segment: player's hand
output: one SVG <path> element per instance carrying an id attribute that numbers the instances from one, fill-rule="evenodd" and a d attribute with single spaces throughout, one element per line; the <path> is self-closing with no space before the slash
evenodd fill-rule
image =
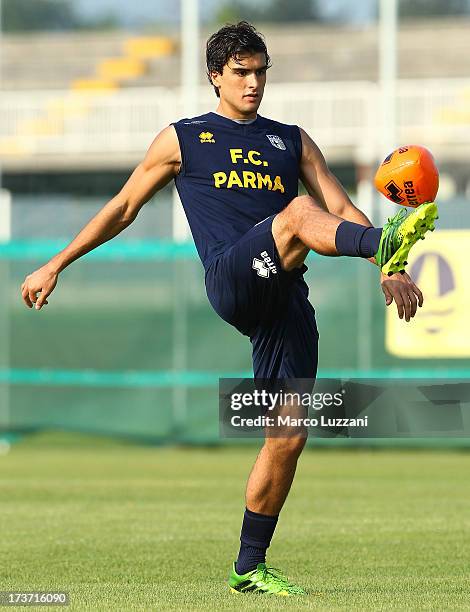
<path id="1" fill-rule="evenodd" d="M 408 322 L 415 316 L 418 306 L 422 308 L 423 302 L 423 294 L 407 273 L 397 273 L 389 277 L 381 273 L 381 285 L 385 298 L 385 302 L 388 307 L 394 300 L 397 306 L 398 315 L 400 319 L 404 318 Z"/>
<path id="2" fill-rule="evenodd" d="M 32 308 L 34 304 L 37 310 L 41 309 L 43 305 L 48 304 L 47 298 L 55 288 L 58 278 L 58 273 L 54 271 L 46 264 L 46 265 L 40 268 L 27 276 L 21 286 L 21 291 L 24 303 L 30 308 Z"/>

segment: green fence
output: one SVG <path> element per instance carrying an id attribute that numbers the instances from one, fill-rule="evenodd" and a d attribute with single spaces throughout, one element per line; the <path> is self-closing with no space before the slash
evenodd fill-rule
<path id="1" fill-rule="evenodd" d="M 222 376 L 251 376 L 251 346 L 248 339 L 220 320 L 210 307 L 205 294 L 202 268 L 192 245 L 167 242 L 128 242 L 118 239 L 97 249 L 64 271 L 47 307 L 39 312 L 27 309 L 21 301 L 20 285 L 25 275 L 43 263 L 64 245 L 57 242 L 11 242 L 0 246 L 0 274 L 3 298 L 0 308 L 0 425 L 8 431 L 30 431 L 45 428 L 56 428 L 128 436 L 147 441 L 176 441 L 218 443 L 218 379 Z M 365 261 L 310 256 L 306 278 L 310 288 L 310 298 L 316 309 L 320 336 L 320 376 L 435 376 L 469 376 L 470 360 L 400 360 L 386 353 L 384 346 L 384 306 L 376 269 Z"/>

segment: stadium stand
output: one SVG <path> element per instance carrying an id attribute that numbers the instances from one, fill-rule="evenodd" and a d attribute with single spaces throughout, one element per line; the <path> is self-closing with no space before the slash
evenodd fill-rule
<path id="1" fill-rule="evenodd" d="M 2 88 L 7 90 L 66 89 L 74 79 L 89 79 L 100 65 L 107 78 L 116 67 L 101 63 L 112 58 L 126 57 L 145 60 L 146 70 L 133 68 L 131 86 L 177 86 L 180 78 L 179 60 L 174 41 L 179 37 L 176 31 L 169 38 L 159 36 L 134 39 L 125 32 L 109 33 L 52 33 L 23 36 L 5 34 L 1 62 Z M 377 80 L 377 28 L 351 29 L 341 27 L 308 25 L 279 27 L 260 25 L 269 42 L 274 64 L 270 77 L 274 82 L 324 80 L 332 81 L 347 80 Z M 415 78 L 466 77 L 470 72 L 470 53 L 469 20 L 461 18 L 404 22 L 401 26 L 399 36 L 399 66 L 401 78 Z M 201 82 L 205 79 L 201 69 Z"/>
<path id="2" fill-rule="evenodd" d="M 156 133 L 183 112 L 178 86 L 180 81 L 180 62 L 178 48 L 178 33 L 169 31 L 162 35 L 133 36 L 126 32 L 47 34 L 4 37 L 4 50 L 1 63 L 3 93 L 0 100 L 0 151 L 4 169 L 17 171 L 50 168 L 130 168 L 139 160 Z M 273 66 L 269 76 L 271 85 L 263 105 L 264 112 L 291 124 L 301 120 L 304 127 L 312 131 L 330 159 L 355 164 L 358 157 L 370 156 L 377 135 L 376 118 L 380 104 L 377 82 L 377 27 L 355 29 L 336 26 L 303 25 L 280 28 L 260 25 L 270 44 Z M 470 40 L 467 35 L 469 19 L 443 19 L 403 23 L 399 35 L 399 65 L 398 118 L 407 139 L 426 140 L 440 158 L 460 157 L 469 150 L 468 118 L 470 114 L 469 75 L 470 67 Z M 205 80 L 202 57 L 204 45 L 201 39 L 201 112 L 214 102 L 213 93 Z M 360 143 L 368 143 L 369 151 L 358 151 Z"/>

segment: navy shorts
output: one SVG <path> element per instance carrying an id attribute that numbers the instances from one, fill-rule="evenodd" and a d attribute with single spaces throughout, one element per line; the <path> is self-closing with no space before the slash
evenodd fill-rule
<path id="1" fill-rule="evenodd" d="M 220 317 L 235 327 L 242 333 L 250 337 L 253 349 L 253 369 L 255 378 L 316 378 L 318 358 L 318 335 L 314 309 L 308 300 L 308 287 L 302 278 L 307 266 L 287 272 L 283 270 L 271 230 L 274 215 L 252 227 L 242 238 L 221 254 L 217 256 L 206 271 L 206 289 L 209 300 Z"/>

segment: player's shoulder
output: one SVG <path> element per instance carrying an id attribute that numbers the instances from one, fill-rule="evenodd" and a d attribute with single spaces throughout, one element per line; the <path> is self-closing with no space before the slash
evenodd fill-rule
<path id="1" fill-rule="evenodd" d="M 291 133 L 291 132 L 298 133 L 300 127 L 294 124 L 289 124 L 283 123 L 273 119 L 258 115 L 258 123 L 259 127 L 266 129 L 271 129 Z"/>
<path id="2" fill-rule="evenodd" d="M 213 118 L 211 113 L 208 113 L 194 117 L 188 118 L 182 118 L 178 120 L 173 122 L 172 125 L 180 127 L 185 126 L 193 126 L 197 128 L 198 126 L 202 126 L 205 124 L 211 123 Z"/>

